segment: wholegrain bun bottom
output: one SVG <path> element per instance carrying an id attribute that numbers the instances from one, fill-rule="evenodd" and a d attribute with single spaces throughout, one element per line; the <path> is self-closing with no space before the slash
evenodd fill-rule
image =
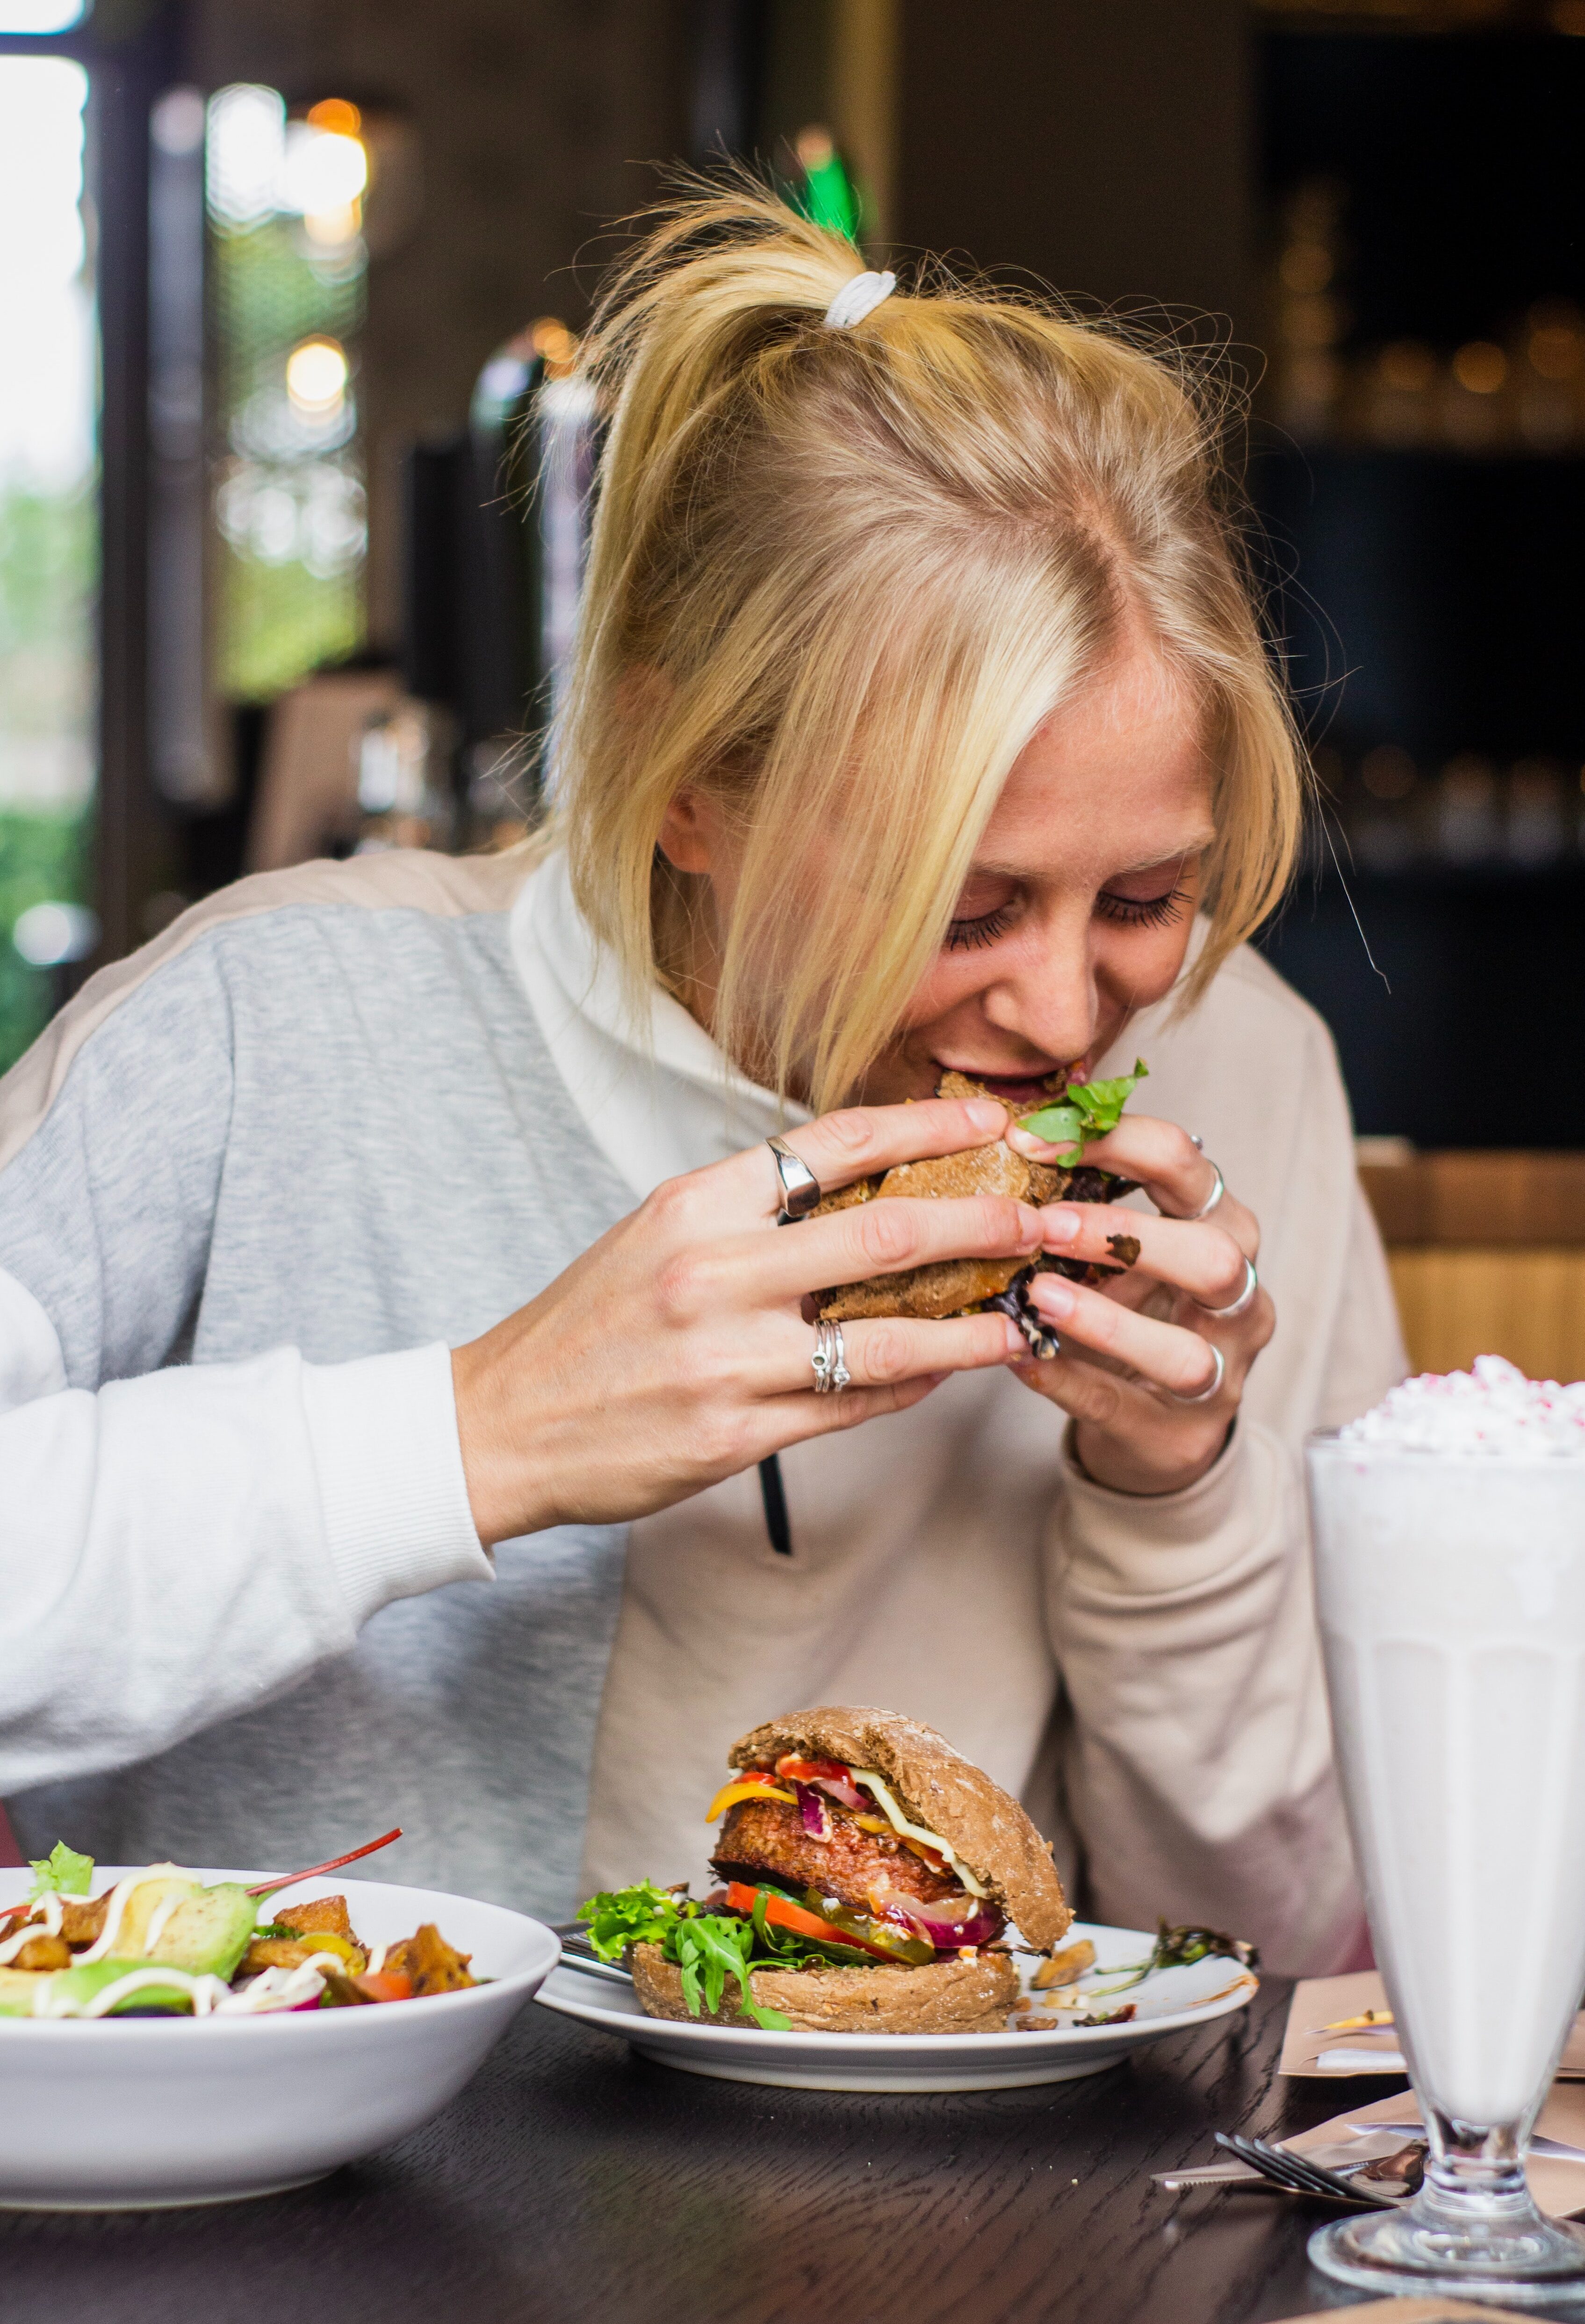
<path id="1" fill-rule="evenodd" d="M 1017 1969 L 1008 1954 L 987 1951 L 919 1967 L 757 1969 L 751 1971 L 751 1987 L 758 2005 L 783 2012 L 795 2030 L 804 2032 L 935 2034 L 1002 2032 L 1021 1994 Z M 640 1943 L 631 1952 L 634 1987 L 645 2013 L 658 2018 L 750 2027 L 754 2022 L 742 2013 L 735 1981 L 729 1981 L 720 2010 L 693 2018 L 684 1999 L 680 1972 L 653 1943 Z"/>

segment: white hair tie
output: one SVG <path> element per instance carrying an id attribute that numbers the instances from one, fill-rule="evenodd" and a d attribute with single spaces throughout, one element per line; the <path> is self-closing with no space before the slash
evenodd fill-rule
<path id="1" fill-rule="evenodd" d="M 863 272 L 848 280 L 836 293 L 824 317 L 824 327 L 834 329 L 851 328 L 865 318 L 885 300 L 895 289 L 897 277 L 889 272 Z"/>

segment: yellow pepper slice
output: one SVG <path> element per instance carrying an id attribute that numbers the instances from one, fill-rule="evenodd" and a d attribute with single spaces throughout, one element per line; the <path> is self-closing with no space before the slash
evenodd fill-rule
<path id="1" fill-rule="evenodd" d="M 745 1782 L 733 1779 L 719 1791 L 707 1811 L 705 1821 L 710 1824 L 730 1807 L 746 1799 L 773 1799 L 796 1804 L 796 1794 L 763 1782 Z"/>

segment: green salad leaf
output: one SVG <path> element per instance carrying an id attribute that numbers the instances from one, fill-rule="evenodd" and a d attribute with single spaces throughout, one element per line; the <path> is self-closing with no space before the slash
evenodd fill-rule
<path id="1" fill-rule="evenodd" d="M 29 1860 L 33 1877 L 28 1901 L 34 1902 L 53 1892 L 68 1897 L 88 1895 L 94 1868 L 94 1858 L 69 1849 L 64 1842 L 58 1841 L 46 1859 Z"/>
<path id="2" fill-rule="evenodd" d="M 1138 1083 L 1148 1075 L 1144 1061 L 1138 1058 L 1131 1074 L 1105 1081 L 1070 1085 L 1060 1099 L 1021 1118 L 1019 1126 L 1051 1144 L 1076 1148 L 1075 1160 L 1089 1142 L 1105 1135 L 1117 1127 L 1127 1101 Z"/>
<path id="3" fill-rule="evenodd" d="M 750 1965 L 756 1953 L 787 1961 L 793 1946 L 780 1943 L 781 1932 L 768 1930 L 759 1907 L 751 1922 L 733 1915 L 710 1914 L 686 1894 L 661 1889 L 647 1880 L 619 1892 L 600 1892 L 579 1908 L 593 1949 L 602 1960 L 615 1960 L 632 1944 L 652 1941 L 678 1968 L 685 2000 L 691 2015 L 719 2010 L 729 1978 L 738 1983 L 742 2011 L 764 2030 L 788 2030 L 791 2021 L 783 2014 L 755 2003 L 750 1981 Z"/>

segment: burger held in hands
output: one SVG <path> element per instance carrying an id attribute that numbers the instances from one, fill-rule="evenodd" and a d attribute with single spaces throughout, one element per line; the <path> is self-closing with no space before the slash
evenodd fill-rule
<path id="1" fill-rule="evenodd" d="M 1018 1803 L 931 1729 L 893 1712 L 825 1706 L 768 1721 L 737 1740 L 728 1757 L 734 1773 L 709 1807 L 707 1821 L 723 1819 L 711 1862 L 721 1885 L 702 1900 L 646 1884 L 594 1896 L 583 1908 L 594 1950 L 608 1960 L 628 1954 L 638 1997 L 648 2015 L 808 2032 L 932 2034 L 1000 2032 L 1019 2001 L 1020 1982 L 1009 1942 L 1047 1953 L 1073 1921 L 1049 1848 Z"/>

